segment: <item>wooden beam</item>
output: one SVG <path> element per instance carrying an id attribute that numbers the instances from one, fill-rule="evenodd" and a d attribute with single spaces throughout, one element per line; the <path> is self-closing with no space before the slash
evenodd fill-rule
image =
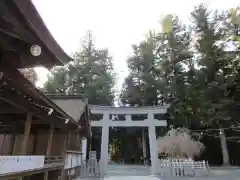
<path id="1" fill-rule="evenodd" d="M 30 176 L 34 174 L 38 174 L 42 173 L 47 170 L 50 171 L 58 170 L 64 167 L 63 166 L 61 163 L 61 165 L 59 164 L 60 165 L 50 166 L 52 165 L 47 166 L 47 165 L 42 168 L 31 169 L 26 171 L 23 171 L 19 172 L 19 171 L 11 173 L 5 174 L 0 174 L 0 178 L 1 180 L 5 180 L 16 179 L 16 178 L 20 179 L 25 176 Z"/>
<path id="2" fill-rule="evenodd" d="M 64 140 L 63 138 L 63 143 L 61 155 L 62 156 L 63 156 L 64 158 L 67 147 L 68 139 L 68 134 L 66 133 L 64 133 L 64 138 L 63 136 Z"/>
<path id="3" fill-rule="evenodd" d="M 68 148 L 71 148 L 71 129 L 69 127 L 68 136 L 68 137 L 67 141 L 68 139 L 67 144 L 66 150 L 71 150 Z"/>
<path id="4" fill-rule="evenodd" d="M 11 155 L 13 155 L 14 151 L 14 147 L 16 139 L 16 133 L 12 133 L 11 144 Z"/>
<path id="5" fill-rule="evenodd" d="M 7 115 L 15 114 L 16 115 L 25 113 L 24 112 L 17 110 L 12 109 L 11 111 L 9 110 L 2 110 L 1 109 L 0 114 Z"/>
<path id="6" fill-rule="evenodd" d="M 36 38 L 33 37 L 33 35 L 31 35 L 31 33 L 22 27 L 22 24 L 17 21 L 15 17 L 10 13 L 8 12 L 5 14 L 6 15 L 1 17 L 2 24 L 1 25 L 0 31 L 5 34 L 15 39 L 17 39 L 28 44 L 37 44 Z"/>
<path id="7" fill-rule="evenodd" d="M 10 107 L 6 107 L 6 104 L 1 102 L 0 100 L 0 108 L 1 106 L 0 110 L 0 114 L 21 114 L 25 112 L 23 111 L 21 111 L 21 110 L 14 107 L 15 106 Z"/>
<path id="8" fill-rule="evenodd" d="M 1 32 L 7 35 L 20 40 L 25 41 L 22 39 L 21 38 L 18 34 L 13 32 L 14 31 L 8 31 L 4 29 L 2 27 L 0 28 L 0 32 Z"/>
<path id="9" fill-rule="evenodd" d="M 14 96 L 15 100 L 14 102 L 12 98 L 13 96 L 13 94 L 7 93 L 5 90 L 4 92 L 2 88 L 0 91 L 1 96 L 0 94 L 0 100 L 1 100 L 12 105 L 13 106 L 25 112 L 26 112 L 28 111 L 26 107 L 27 106 L 20 105 L 22 104 L 15 103 L 16 101 L 16 96 L 15 98 Z M 10 98 L 5 98 L 8 97 Z"/>
<path id="10" fill-rule="evenodd" d="M 32 154 L 35 155 L 36 154 L 38 139 L 38 133 L 36 130 L 34 134 L 33 145 L 33 149 Z"/>
<path id="11" fill-rule="evenodd" d="M 38 108 L 34 106 L 27 104 L 26 99 L 24 99 L 19 96 L 13 96 L 15 95 L 5 90 L 1 89 L 0 90 L 0 100 L 1 100 L 12 105 L 13 106 L 25 112 L 29 112 L 29 111 L 33 113 L 34 111 L 34 116 L 35 116 L 42 120 L 46 120 L 47 119 L 53 122 L 58 125 L 58 127 L 62 129 L 67 130 L 67 126 L 65 124 L 61 124 L 58 120 L 58 119 L 47 115 L 47 112 L 44 112 Z M 16 99 L 18 99 L 17 103 L 16 100 Z M 48 120 L 47 122 L 49 122 Z"/>
<path id="12" fill-rule="evenodd" d="M 50 126 L 48 140 L 47 148 L 46 152 L 46 156 L 50 156 L 51 154 L 52 143 L 54 132 L 54 126 L 52 123 Z M 47 171 L 45 172 L 44 173 L 44 180 L 48 180 L 48 171 Z"/>
<path id="13" fill-rule="evenodd" d="M 5 141 L 6 134 L 3 134 L 3 138 L 1 146 L 0 153 L 3 154 L 3 149 Z M 4 151 L 4 153 L 5 153 L 5 152 Z"/>
<path id="14" fill-rule="evenodd" d="M 67 148 L 68 140 L 69 137 L 67 133 L 64 133 L 64 138 L 63 143 L 61 156 L 62 155 L 64 159 L 64 163 L 65 161 L 65 157 Z M 61 173 L 60 176 L 61 174 L 60 180 L 65 180 L 63 179 L 64 177 L 64 167 L 63 167 L 60 172 Z"/>
<path id="15" fill-rule="evenodd" d="M 231 136 L 233 137 L 228 137 L 226 138 L 227 140 L 240 139 L 240 137 L 238 136 Z"/>
<path id="16" fill-rule="evenodd" d="M 42 65 L 43 62 L 45 65 L 46 66 L 52 64 L 50 56 L 44 51 L 44 47 L 42 47 L 42 53 L 38 56 L 33 56 L 30 51 L 30 47 L 29 44 L 25 43 L 24 42 L 17 39 L 6 37 L 5 38 L 6 35 L 2 33 L 1 33 L 3 40 L 6 43 L 2 44 L 3 48 L 5 48 L 3 52 L 2 55 L 1 60 L 5 63 L 6 63 L 12 67 L 17 68 L 29 68 L 34 67 L 38 65 Z M 10 45 L 14 51 L 8 49 L 11 49 L 5 47 L 9 47 Z"/>
<path id="17" fill-rule="evenodd" d="M 48 143 L 47 148 L 46 155 L 49 156 L 51 155 L 52 142 L 54 133 L 54 125 L 52 124 L 51 123 L 50 127 L 48 139 Z"/>
<path id="18" fill-rule="evenodd" d="M 24 132 L 23 140 L 21 148 L 21 152 L 20 153 L 21 155 L 25 155 L 27 152 L 27 147 L 30 133 L 32 121 L 32 114 L 30 113 L 27 114 L 27 120 L 26 118 Z"/>
<path id="19" fill-rule="evenodd" d="M 23 141 L 22 143 L 20 155 L 25 155 L 27 152 L 27 146 L 29 138 L 31 128 L 32 120 L 32 114 L 28 113 L 27 114 L 27 118 L 25 122 L 24 132 Z M 17 180 L 21 180 L 24 178 L 22 177 L 21 177 Z"/>

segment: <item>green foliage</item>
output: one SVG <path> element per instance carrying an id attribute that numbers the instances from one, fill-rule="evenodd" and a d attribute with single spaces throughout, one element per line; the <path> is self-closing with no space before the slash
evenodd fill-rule
<path id="1" fill-rule="evenodd" d="M 191 25 L 183 25 L 176 16 L 172 16 L 171 31 L 156 33 L 150 33 L 147 39 L 134 47 L 134 55 L 127 60 L 130 73 L 126 79 L 122 89 L 121 98 L 123 104 L 134 106 L 138 105 L 171 104 L 168 110 L 169 118 L 169 123 L 178 126 L 184 126 L 190 128 L 195 128 L 211 126 L 214 127 L 227 127 L 238 124 L 238 117 L 237 113 L 240 109 L 239 103 L 240 93 L 240 83 L 239 79 L 240 73 L 240 64 L 238 38 L 231 38 L 238 36 L 236 22 L 236 18 L 232 21 L 232 11 L 221 12 L 217 11 L 210 11 L 202 5 L 196 6 L 191 15 Z M 231 44 L 230 51 L 226 49 L 230 42 Z"/>
<path id="2" fill-rule="evenodd" d="M 114 95 L 113 87 L 114 83 L 114 76 L 112 64 L 112 59 L 109 55 L 108 50 L 104 49 L 97 49 L 94 45 L 92 41 L 91 33 L 90 33 L 83 44 L 82 49 L 78 52 L 74 54 L 74 61 L 70 63 L 63 67 L 56 67 L 52 70 L 45 87 L 46 92 L 50 94 L 83 94 L 87 97 L 90 104 L 106 105 L 110 105 L 113 103 Z"/>
<path id="3" fill-rule="evenodd" d="M 133 105 L 131 106 L 138 105 L 150 105 L 157 104 L 159 100 L 157 89 L 156 87 L 159 86 L 157 78 L 157 74 L 153 71 L 150 70 L 154 67 L 155 58 L 154 53 L 155 40 L 151 37 L 153 36 L 151 34 L 148 39 L 145 41 L 141 42 L 138 46 L 134 45 L 133 47 L 134 53 L 134 55 L 127 60 L 130 73 L 128 77 L 127 77 L 123 86 L 123 90 L 120 96 L 123 103 L 126 104 Z"/>

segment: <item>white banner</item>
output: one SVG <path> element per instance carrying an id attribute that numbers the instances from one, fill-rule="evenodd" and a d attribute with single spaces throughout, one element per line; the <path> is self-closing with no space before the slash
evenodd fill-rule
<path id="1" fill-rule="evenodd" d="M 43 168 L 44 164 L 44 162 L 45 156 L 0 156 L 0 174 L 15 172 L 28 170 L 32 169 Z"/>

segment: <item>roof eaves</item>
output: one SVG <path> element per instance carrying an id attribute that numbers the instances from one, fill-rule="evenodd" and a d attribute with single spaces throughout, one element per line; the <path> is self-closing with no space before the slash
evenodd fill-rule
<path id="1" fill-rule="evenodd" d="M 34 35 L 44 44 L 51 54 L 55 57 L 58 62 L 55 63 L 58 64 L 66 64 L 73 60 L 72 58 L 67 55 L 56 41 L 46 26 L 42 19 L 37 10 L 31 1 L 32 0 L 26 0 L 22 1 L 16 0 L 12 0 L 25 20 Z"/>

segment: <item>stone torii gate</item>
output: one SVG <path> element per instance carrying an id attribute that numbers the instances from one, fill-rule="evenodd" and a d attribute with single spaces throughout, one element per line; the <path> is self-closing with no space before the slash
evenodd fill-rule
<path id="1" fill-rule="evenodd" d="M 137 107 L 117 107 L 103 106 L 89 105 L 92 114 L 102 115 L 103 118 L 99 120 L 95 119 L 91 119 L 91 127 L 102 127 L 101 150 L 101 165 L 102 171 L 105 175 L 107 173 L 108 159 L 108 155 L 109 133 L 109 127 L 148 127 L 148 132 L 150 149 L 151 165 L 151 173 L 156 175 L 158 165 L 157 164 L 158 157 L 157 155 L 156 132 L 156 127 L 163 127 L 167 126 L 167 120 L 162 120 L 154 119 L 154 115 L 159 114 L 165 114 L 168 106 L 159 106 Z M 147 115 L 147 119 L 141 120 L 136 121 L 136 120 L 132 121 L 132 115 Z M 126 119 L 117 121 L 110 119 L 110 115 L 124 115 Z"/>

